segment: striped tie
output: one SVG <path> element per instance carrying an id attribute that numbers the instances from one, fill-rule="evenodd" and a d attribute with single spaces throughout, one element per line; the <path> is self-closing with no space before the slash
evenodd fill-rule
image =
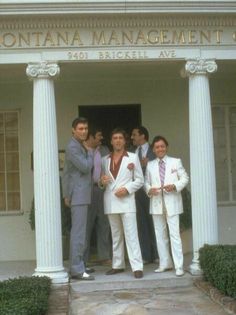
<path id="1" fill-rule="evenodd" d="M 165 162 L 161 159 L 159 162 L 159 173 L 162 187 L 164 185 L 165 173 Z"/>

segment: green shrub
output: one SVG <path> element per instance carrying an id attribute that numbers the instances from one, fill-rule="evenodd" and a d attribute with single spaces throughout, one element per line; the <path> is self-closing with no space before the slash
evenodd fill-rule
<path id="1" fill-rule="evenodd" d="M 11 279 L 1 282 L 0 283 L 0 315 L 44 315 L 48 308 L 48 298 L 50 293 L 50 289 L 51 281 L 48 277 L 21 277 L 19 278 Z"/>
<path id="2" fill-rule="evenodd" d="M 199 257 L 200 261 L 200 265 L 203 271 L 205 279 L 210 282 L 218 289 L 223 293 L 236 299 L 236 245 L 204 245 L 199 251 L 200 256 Z"/>

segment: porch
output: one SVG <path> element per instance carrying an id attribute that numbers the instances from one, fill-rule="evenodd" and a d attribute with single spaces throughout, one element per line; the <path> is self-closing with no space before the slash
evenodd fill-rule
<path id="1" fill-rule="evenodd" d="M 72 280 L 71 285 L 74 290 L 84 291 L 85 289 L 87 292 L 91 291 L 115 289 L 123 289 L 136 288 L 136 284 L 142 283 L 142 287 L 153 287 L 153 284 L 156 288 L 156 281 L 160 279 L 164 281 L 163 284 L 165 287 L 164 282 L 169 283 L 175 286 L 177 284 L 176 280 L 180 279 L 184 279 L 182 284 L 191 282 L 195 277 L 191 276 L 188 272 L 185 273 L 184 277 L 176 278 L 174 270 L 159 274 L 154 273 L 154 269 L 157 269 L 157 264 L 148 264 L 144 265 L 144 278 L 138 280 L 134 278 L 130 269 L 127 262 L 127 267 L 124 273 L 119 274 L 114 276 L 106 276 L 105 273 L 111 266 L 100 266 L 95 264 L 97 263 L 90 262 L 89 266 L 93 267 L 95 270 L 94 277 L 95 275 L 95 281 L 76 281 Z M 32 276 L 36 267 L 36 261 L 32 260 L 26 261 L 0 261 L 0 281 L 6 280 L 10 278 L 20 277 L 27 276 Z M 192 258 L 192 253 L 184 254 L 184 267 L 185 271 L 187 271 L 191 262 Z M 66 270 L 68 269 L 68 261 L 64 261 L 64 265 Z"/>

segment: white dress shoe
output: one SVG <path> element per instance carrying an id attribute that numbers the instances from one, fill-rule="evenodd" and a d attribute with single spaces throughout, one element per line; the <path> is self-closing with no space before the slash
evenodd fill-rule
<path id="1" fill-rule="evenodd" d="M 95 278 L 91 275 L 85 272 L 81 273 L 83 274 L 79 274 L 73 275 L 72 274 L 71 279 L 76 280 L 95 280 Z"/>
<path id="2" fill-rule="evenodd" d="M 179 277 L 184 275 L 184 270 L 182 268 L 178 268 L 177 270 L 176 268 L 176 276 L 180 276 Z"/>
<path id="3" fill-rule="evenodd" d="M 160 267 L 153 271 L 156 273 L 160 273 L 173 269 L 173 267 L 171 266 L 167 267 Z"/>

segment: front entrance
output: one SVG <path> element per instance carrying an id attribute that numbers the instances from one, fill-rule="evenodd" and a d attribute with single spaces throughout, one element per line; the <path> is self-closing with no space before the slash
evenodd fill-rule
<path id="1" fill-rule="evenodd" d="M 117 127 L 120 127 L 126 130 L 129 136 L 133 128 L 141 124 L 141 104 L 130 104 L 128 105 L 97 105 L 79 106 L 79 116 L 86 117 L 91 124 L 97 126 L 101 128 L 104 136 L 104 143 L 110 148 L 110 134 L 113 129 Z"/>

